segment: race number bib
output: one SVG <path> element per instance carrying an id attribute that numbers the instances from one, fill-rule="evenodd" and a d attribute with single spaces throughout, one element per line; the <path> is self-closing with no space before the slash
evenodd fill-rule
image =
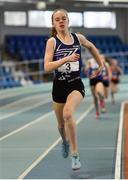
<path id="1" fill-rule="evenodd" d="M 105 67 L 102 69 L 102 75 L 105 76 L 107 75 Z"/>
<path id="2" fill-rule="evenodd" d="M 64 64 L 58 68 L 58 72 L 63 72 L 70 73 L 72 71 L 79 71 L 79 61 L 75 61 L 77 62 L 68 62 Z"/>

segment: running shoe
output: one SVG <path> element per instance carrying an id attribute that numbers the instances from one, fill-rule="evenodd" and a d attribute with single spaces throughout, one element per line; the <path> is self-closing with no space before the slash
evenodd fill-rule
<path id="1" fill-rule="evenodd" d="M 104 100 L 100 100 L 101 113 L 105 113 L 106 111 L 105 104 Z"/>
<path id="2" fill-rule="evenodd" d="M 62 145 L 62 154 L 63 158 L 67 158 L 69 154 L 69 142 L 67 141 L 68 142 L 63 142 Z"/>
<path id="3" fill-rule="evenodd" d="M 106 113 L 106 108 L 104 107 L 102 108 L 101 109 L 101 113 Z"/>
<path id="4" fill-rule="evenodd" d="M 101 108 L 105 107 L 105 103 L 104 100 L 100 100 L 99 104 L 100 102 L 100 106 Z"/>
<path id="5" fill-rule="evenodd" d="M 79 170 L 81 168 L 81 164 L 79 155 L 77 154 L 75 154 L 71 156 L 72 162 L 72 170 Z"/>
<path id="6" fill-rule="evenodd" d="M 99 119 L 100 118 L 100 114 L 97 110 L 96 115 L 96 119 Z"/>

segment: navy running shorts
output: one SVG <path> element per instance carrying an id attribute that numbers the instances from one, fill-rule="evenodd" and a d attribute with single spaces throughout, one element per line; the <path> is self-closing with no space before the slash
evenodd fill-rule
<path id="1" fill-rule="evenodd" d="M 79 91 L 82 95 L 83 97 L 85 96 L 85 92 L 84 85 L 81 79 L 77 79 L 71 82 L 69 82 L 66 80 L 61 80 L 61 81 L 56 79 L 55 78 L 53 82 L 52 95 L 53 101 L 57 102 L 58 103 L 65 103 L 69 94 L 74 90 L 75 90 Z"/>
<path id="2" fill-rule="evenodd" d="M 105 87 L 109 87 L 110 82 L 108 81 L 110 80 L 103 80 L 103 84 Z"/>
<path id="3" fill-rule="evenodd" d="M 103 82 L 103 79 L 97 78 L 92 78 L 94 79 L 90 79 L 89 83 L 90 81 L 90 86 L 96 86 L 97 83 L 102 82 Z"/>

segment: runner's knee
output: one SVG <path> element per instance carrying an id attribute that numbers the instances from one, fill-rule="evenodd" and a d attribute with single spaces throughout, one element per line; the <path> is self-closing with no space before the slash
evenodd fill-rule
<path id="1" fill-rule="evenodd" d="M 68 121 L 72 119 L 72 116 L 71 109 L 67 107 L 65 107 L 63 111 L 63 117 L 65 121 Z"/>

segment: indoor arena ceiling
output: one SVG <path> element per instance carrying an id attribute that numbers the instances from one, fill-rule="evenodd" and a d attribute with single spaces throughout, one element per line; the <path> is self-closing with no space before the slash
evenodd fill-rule
<path id="1" fill-rule="evenodd" d="M 0 5 L 3 6 L 15 4 L 16 5 L 17 3 L 17 5 L 22 3 L 23 4 L 31 4 L 38 5 L 36 6 L 40 8 L 38 9 L 45 9 L 50 7 L 55 8 L 61 8 L 66 6 L 69 7 L 82 7 L 86 6 L 87 8 L 87 6 L 94 7 L 92 6 L 96 7 L 100 6 L 117 7 L 124 7 L 128 8 L 128 0 L 0 0 Z"/>

